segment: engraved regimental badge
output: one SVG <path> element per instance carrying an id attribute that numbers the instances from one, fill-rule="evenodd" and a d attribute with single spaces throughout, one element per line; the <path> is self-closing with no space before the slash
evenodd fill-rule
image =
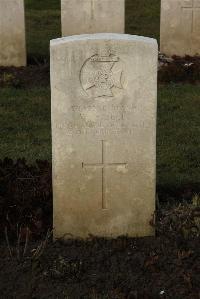
<path id="1" fill-rule="evenodd" d="M 123 90 L 124 78 L 122 66 L 122 62 L 121 62 L 119 57 L 112 55 L 105 56 L 95 55 L 85 61 L 81 70 L 80 75 L 80 79 L 82 86 L 84 90 L 88 96 L 96 98 L 105 97 L 113 97 L 121 90 Z"/>

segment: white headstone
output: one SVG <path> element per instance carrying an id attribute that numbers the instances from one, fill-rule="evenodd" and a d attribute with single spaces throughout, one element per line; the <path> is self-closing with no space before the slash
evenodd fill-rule
<path id="1" fill-rule="evenodd" d="M 90 235 L 109 237 L 114 237 L 122 235 L 135 236 L 143 236 L 152 235 L 154 231 L 150 224 L 155 208 L 155 176 L 156 154 L 156 113 L 157 91 L 157 42 L 153 39 L 135 36 L 116 34 L 95 34 L 69 37 L 51 41 L 51 71 L 53 170 L 54 210 L 54 237 L 61 237 L 66 234 L 66 238 L 71 236 L 86 238 Z"/>
<path id="2" fill-rule="evenodd" d="M 24 0 L 0 0 L 0 66 L 13 66 L 18 67 L 26 65 L 26 56 L 25 35 L 25 27 L 24 4 Z"/>
<path id="3" fill-rule="evenodd" d="M 196 55 L 200 55 L 200 0 L 161 0 L 161 48 L 161 52 L 169 56 L 177 55 L 182 56 L 188 55 L 192 56 Z"/>
<path id="4" fill-rule="evenodd" d="M 68 36 L 78 34 L 107 32 L 118 33 L 124 33 L 125 28 L 125 0 L 61 0 L 62 29 L 62 36 Z"/>

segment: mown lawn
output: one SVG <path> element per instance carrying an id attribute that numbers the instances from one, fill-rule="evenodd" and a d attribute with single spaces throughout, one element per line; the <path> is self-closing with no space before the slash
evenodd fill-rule
<path id="1" fill-rule="evenodd" d="M 157 151 L 157 179 L 158 185 L 167 187 L 200 182 L 200 145 L 199 141 L 200 131 L 200 122 L 199 118 L 200 104 L 200 86 L 196 85 L 177 85 L 171 84 L 158 87 L 158 118 Z M 33 164 L 36 159 L 46 159 L 51 160 L 51 134 L 50 111 L 50 86 L 42 87 L 19 88 L 9 87 L 0 89 L 0 136 L 1 140 L 0 147 L 0 159 L 7 157 L 15 159 L 24 157 Z M 60 0 L 25 0 L 26 7 L 27 41 L 29 63 L 37 63 L 48 62 L 49 58 L 49 40 L 60 36 Z M 159 38 L 159 18 L 160 0 L 126 0 L 126 32 L 132 34 L 137 34 Z"/>
<path id="2" fill-rule="evenodd" d="M 1 139 L 0 147 L 0 158 L 4 158 L 7 157 L 15 159 L 25 157 L 28 161 L 33 162 L 37 159 L 51 159 L 51 134 L 50 111 L 50 88 L 35 88 L 23 90 L 24 89 L 6 88 L 0 89 L 0 141 Z"/>
<path id="3" fill-rule="evenodd" d="M 49 41 L 54 38 L 61 37 L 61 30 L 60 7 L 60 0 L 44 0 L 40 1 L 36 0 L 25 0 L 26 25 L 27 48 L 28 56 L 28 62 L 31 63 L 45 62 L 49 60 Z"/>
<path id="4" fill-rule="evenodd" d="M 149 37 L 156 38 L 159 43 L 160 29 L 160 0 L 125 0 L 126 2 L 126 33 L 130 34 L 141 35 Z"/>
<path id="5" fill-rule="evenodd" d="M 181 186 L 196 184 L 200 183 L 200 120 L 199 116 L 200 106 L 200 86 L 188 85 L 175 85 L 172 84 L 159 87 L 158 98 L 157 146 L 157 178 L 158 184 L 166 188 L 170 187 L 171 188 Z"/>

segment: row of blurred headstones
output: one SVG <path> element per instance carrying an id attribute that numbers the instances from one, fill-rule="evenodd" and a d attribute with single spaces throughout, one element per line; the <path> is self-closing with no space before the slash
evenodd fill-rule
<path id="1" fill-rule="evenodd" d="M 161 22 L 160 51 L 168 56 L 174 56 L 172 55 L 183 56 L 188 55 L 192 56 L 200 54 L 200 0 L 161 0 Z M 99 0 L 61 0 L 62 36 L 66 36 L 93 33 L 124 33 L 125 29 L 125 0 L 109 0 L 105 1 Z M 15 66 L 17 67 L 26 65 L 26 45 L 25 28 L 24 5 L 24 0 L 0 0 L 0 66 Z"/>

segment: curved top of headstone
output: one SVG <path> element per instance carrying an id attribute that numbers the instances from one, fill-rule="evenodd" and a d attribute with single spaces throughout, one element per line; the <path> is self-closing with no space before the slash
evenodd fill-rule
<path id="1" fill-rule="evenodd" d="M 147 43 L 154 45 L 157 44 L 157 40 L 156 39 L 142 36 L 132 35 L 127 34 L 109 33 L 98 33 L 94 34 L 88 34 L 76 35 L 60 38 L 54 39 L 50 41 L 51 46 L 65 43 L 70 42 L 82 41 L 91 40 L 118 40 L 133 41 Z"/>

